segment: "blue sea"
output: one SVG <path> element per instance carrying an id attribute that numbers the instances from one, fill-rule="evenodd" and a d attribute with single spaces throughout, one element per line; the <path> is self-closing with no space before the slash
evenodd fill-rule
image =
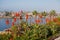
<path id="1" fill-rule="evenodd" d="M 0 21 L 0 31 L 2 31 L 11 27 L 12 24 L 12 20 L 14 19 L 8 18 L 1 18 Z M 31 19 L 29 18 L 27 22 L 30 24 L 30 21 L 35 23 L 34 19 L 35 20 L 36 19 L 32 18 Z M 44 22 L 41 22 L 41 24 L 45 24 L 46 22 L 45 23 L 45 18 L 40 19 Z M 7 19 L 8 19 L 9 20 L 9 24 L 7 26 L 5 22 Z M 20 23 L 20 21 L 21 20 L 17 19 L 16 24 Z M 23 19 L 23 21 L 26 21 L 26 19 Z"/>

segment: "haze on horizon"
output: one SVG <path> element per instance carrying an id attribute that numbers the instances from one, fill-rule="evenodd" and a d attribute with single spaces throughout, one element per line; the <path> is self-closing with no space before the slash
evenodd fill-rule
<path id="1" fill-rule="evenodd" d="M 9 11 L 13 10 L 11 11 L 17 11 L 21 10 L 26 11 L 31 11 L 35 10 L 40 11 L 48 11 L 53 10 L 51 9 L 58 11 L 56 12 L 60 12 L 60 0 L 0 0 L 0 11 L 5 11 L 5 10 Z"/>

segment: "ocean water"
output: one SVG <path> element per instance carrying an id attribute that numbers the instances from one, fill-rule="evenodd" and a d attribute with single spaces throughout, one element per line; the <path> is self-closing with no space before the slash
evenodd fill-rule
<path id="1" fill-rule="evenodd" d="M 6 25 L 5 21 L 8 20 L 6 18 L 2 18 L 1 20 L 0 18 L 0 31 L 4 31 L 3 30 L 8 28 L 11 27 L 12 21 L 12 19 L 8 19 L 10 21 L 8 25 Z"/>
<path id="2" fill-rule="evenodd" d="M 9 18 L 4 18 L 0 19 L 0 31 L 2 31 L 6 29 L 11 27 L 13 19 Z M 31 21 L 32 22 L 35 23 L 34 19 L 35 21 L 35 18 L 29 18 L 27 22 L 28 22 L 29 25 Z M 45 18 L 40 19 L 43 21 L 39 24 L 45 24 L 46 22 L 45 23 Z M 9 24 L 7 26 L 5 22 L 7 19 L 8 19 L 9 20 Z M 20 23 L 20 19 L 17 19 L 16 23 L 14 24 L 19 24 Z M 23 19 L 23 21 L 26 21 L 26 19 Z"/>

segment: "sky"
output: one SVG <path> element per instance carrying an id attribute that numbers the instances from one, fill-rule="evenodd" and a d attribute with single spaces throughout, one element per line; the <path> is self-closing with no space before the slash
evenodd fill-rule
<path id="1" fill-rule="evenodd" d="M 40 11 L 45 11 L 56 10 L 56 12 L 60 12 L 60 0 L 0 0 L 0 11 L 6 11 L 4 10 L 11 11 L 17 11 L 21 10 L 26 11 L 31 11 L 35 10 Z"/>

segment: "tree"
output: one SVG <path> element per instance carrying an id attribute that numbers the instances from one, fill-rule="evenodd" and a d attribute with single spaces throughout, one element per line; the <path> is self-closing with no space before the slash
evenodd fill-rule
<path id="1" fill-rule="evenodd" d="M 51 10 L 50 12 L 51 13 L 49 14 L 54 16 L 56 14 L 55 10 Z"/>
<path id="2" fill-rule="evenodd" d="M 45 12 L 42 12 L 42 15 L 45 16 L 47 15 L 47 12 L 43 11 Z"/>
<path id="3" fill-rule="evenodd" d="M 51 10 L 50 13 L 50 20 L 52 16 L 54 20 L 54 17 L 56 14 L 55 10 Z"/>
<path id="4" fill-rule="evenodd" d="M 37 11 L 35 10 L 31 13 L 33 13 L 33 15 L 37 15 Z"/>
<path id="5" fill-rule="evenodd" d="M 6 15 L 5 13 L 5 16 L 10 16 L 11 14 L 11 12 L 5 11 Z"/>

